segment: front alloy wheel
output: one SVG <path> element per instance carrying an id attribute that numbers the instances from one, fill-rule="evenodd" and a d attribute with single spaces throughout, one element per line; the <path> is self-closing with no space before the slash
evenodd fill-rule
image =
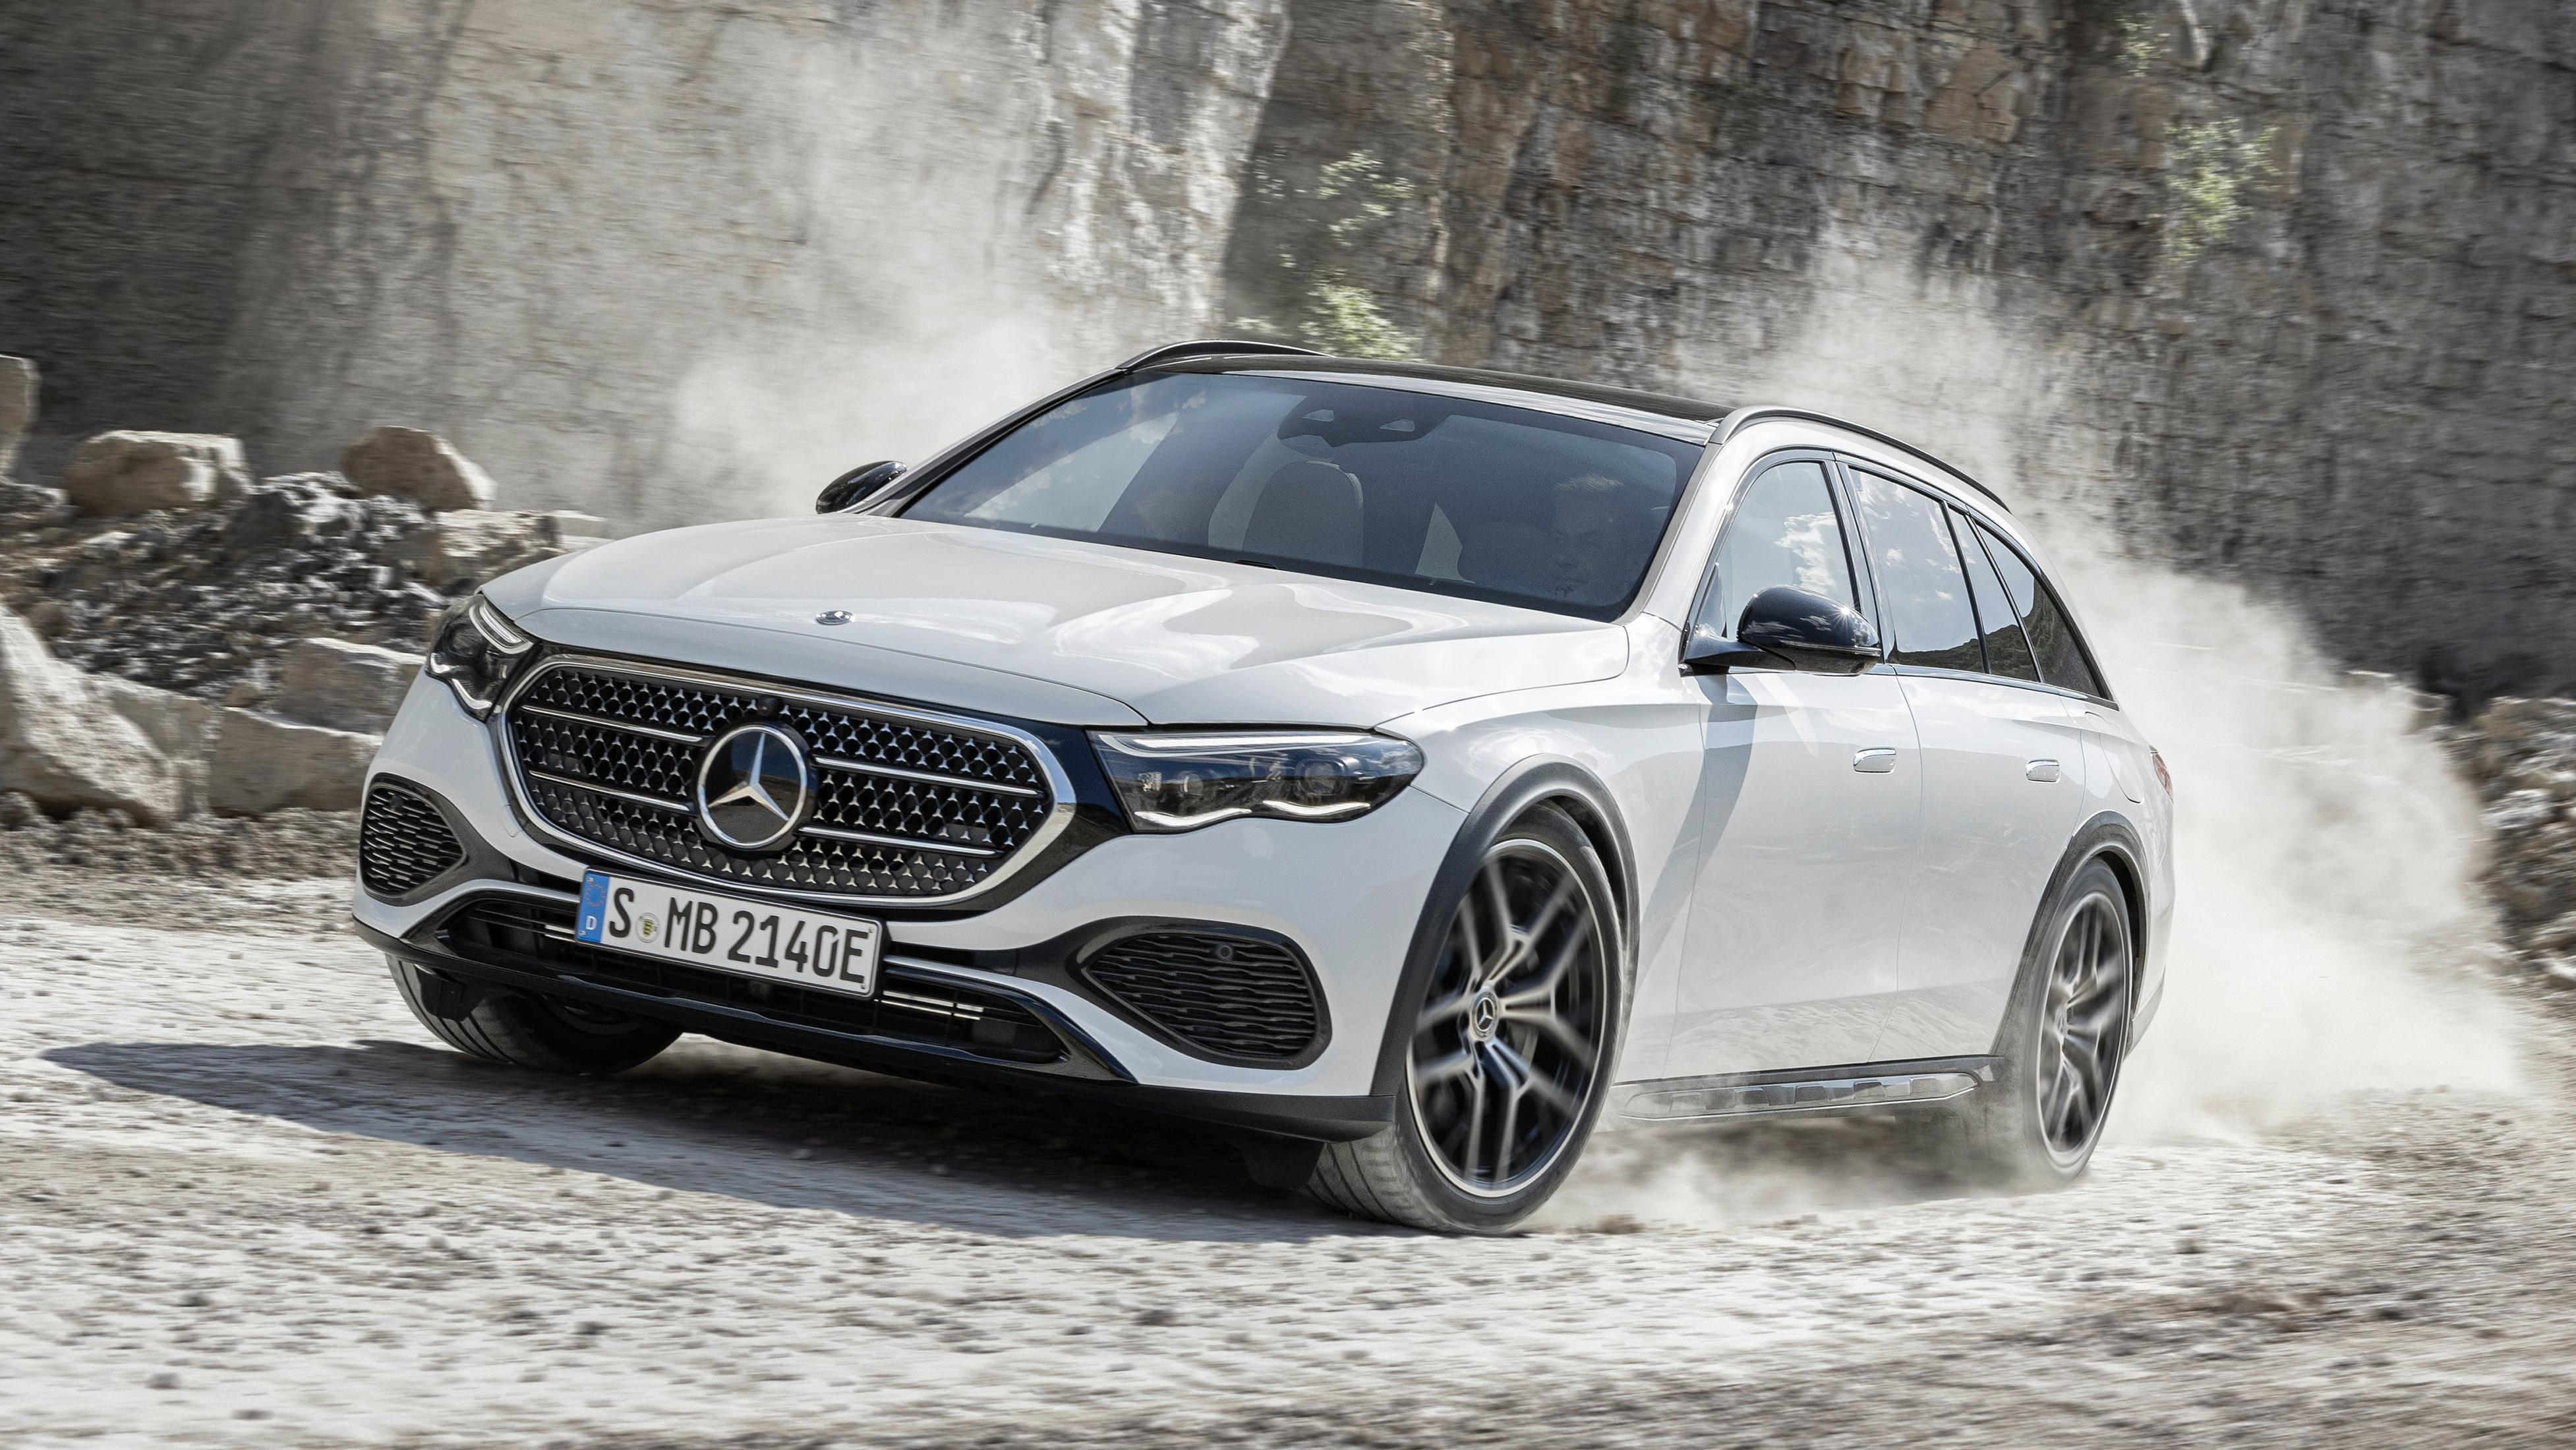
<path id="1" fill-rule="evenodd" d="M 1457 1189 L 1486 1199 L 1508 1195 L 1547 1172 L 1572 1143 L 1599 1069 L 1604 1032 L 1603 933 L 1570 861 L 1543 841 L 1521 837 L 1496 843 L 1456 913 L 1411 1044 L 1407 1075 L 1412 1109 L 1434 1164 Z"/>
<path id="2" fill-rule="evenodd" d="M 1463 893 L 1447 906 L 1447 926 L 1419 996 L 1397 1005 L 1405 1038 L 1405 1079 L 1394 1126 L 1364 1141 L 1327 1147 L 1308 1187 L 1316 1197 L 1347 1212 L 1442 1231 L 1499 1232 L 1527 1217 L 1558 1188 L 1591 1131 L 1616 1045 L 1624 993 L 1621 941 L 1607 876 L 1589 840 L 1563 811 L 1543 805 L 1521 818 L 1488 845 Z"/>

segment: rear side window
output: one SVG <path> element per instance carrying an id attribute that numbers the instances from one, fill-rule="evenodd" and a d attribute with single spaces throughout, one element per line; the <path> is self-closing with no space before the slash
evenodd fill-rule
<path id="1" fill-rule="evenodd" d="M 1973 530 L 1973 524 L 1954 509 L 1949 512 L 1953 534 L 1965 561 L 1990 674 L 2038 682 L 2042 677 L 2019 620 L 2019 611 L 2011 602 L 1995 568 Z"/>
<path id="2" fill-rule="evenodd" d="M 1926 494 L 1871 473 L 1852 470 L 1856 496 L 1896 663 L 1977 672 L 1986 668 L 1968 586 L 1941 503 Z"/>
<path id="3" fill-rule="evenodd" d="M 2110 696 L 2077 637 L 2065 609 L 2018 552 L 1982 525 L 1971 525 L 1998 570 L 2021 619 L 2042 677 L 2049 683 L 2102 699 Z"/>
<path id="4" fill-rule="evenodd" d="M 1766 589 L 1786 585 L 1856 608 L 1852 564 L 1825 467 L 1811 460 L 1775 464 L 1758 476 L 1739 501 L 1715 559 L 1714 576 L 1695 621 L 1732 639 L 1745 604 Z"/>

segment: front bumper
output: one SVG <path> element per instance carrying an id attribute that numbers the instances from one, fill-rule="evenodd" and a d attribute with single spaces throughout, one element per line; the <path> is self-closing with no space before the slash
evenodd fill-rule
<path id="1" fill-rule="evenodd" d="M 1137 1110 L 1169 1114 L 1245 1131 L 1324 1141 L 1350 1141 L 1371 1135 L 1391 1121 L 1392 1099 L 1382 1095 L 1341 1096 L 1221 1092 L 1137 1083 L 1077 1028 L 1033 999 L 992 992 L 930 970 L 930 981 L 966 989 L 944 997 L 952 1023 L 977 1002 L 1008 1001 L 1045 1023 L 1069 1048 L 1060 1062 L 1015 1063 L 942 1041 L 817 1025 L 772 1008 L 694 999 L 598 980 L 574 965 L 525 954 L 479 951 L 467 957 L 437 931 L 400 939 L 360 923 L 359 934 L 382 951 L 474 990 L 522 991 L 581 1001 L 739 1044 L 858 1068 L 936 1081 L 1035 1089 Z M 888 962 L 886 998 L 903 997 L 923 1005 L 910 1015 L 939 1016 L 944 994 L 919 991 L 927 964 Z M 491 901 L 497 893 L 475 892 L 458 903 Z M 877 1005 L 880 1017 L 893 1011 L 882 999 Z"/>
<path id="2" fill-rule="evenodd" d="M 443 686 L 417 682 L 376 761 L 375 773 L 432 791 L 463 838 L 473 865 L 417 899 L 381 900 L 360 886 L 352 910 L 364 935 L 383 950 L 453 978 L 581 998 L 720 1038 L 856 1066 L 934 1078 L 1021 1083 L 1249 1128 L 1327 1139 L 1362 1136 L 1387 1122 L 1391 1103 L 1374 1082 L 1394 988 L 1435 870 L 1463 821 L 1462 813 L 1422 791 L 1407 791 L 1367 817 L 1334 825 L 1246 819 L 1179 836 L 1119 835 L 1092 847 L 1005 901 L 973 914 L 857 911 L 885 922 L 889 972 L 994 1000 L 1039 1019 L 1070 1047 L 1066 1064 L 1022 1064 L 704 991 L 669 992 L 610 971 L 568 971 L 542 954 L 458 950 L 453 928 L 468 905 L 489 900 L 571 912 L 571 886 L 594 862 L 572 845 L 536 833 L 511 802 L 492 730 L 458 709 Z M 1212 1061 L 1102 1005 L 1048 964 L 1087 932 L 1118 921 L 1212 922 L 1290 941 L 1311 967 L 1329 1035 L 1311 1059 L 1286 1067 Z M 670 877 L 705 890 L 721 884 Z"/>

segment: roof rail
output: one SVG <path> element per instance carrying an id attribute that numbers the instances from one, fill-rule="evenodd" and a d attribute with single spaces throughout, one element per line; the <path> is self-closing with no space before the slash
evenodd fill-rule
<path id="1" fill-rule="evenodd" d="M 1990 500 L 2009 515 L 2010 507 L 1998 493 L 1961 469 L 1924 449 L 1878 430 L 1821 412 L 1793 407 L 1764 405 L 1740 408 L 1726 414 L 1711 446 L 1721 446 L 1743 426 L 1763 418 L 1787 418 L 1820 423 L 1857 433 L 1910 454 L 1954 477 Z"/>
<path id="2" fill-rule="evenodd" d="M 1125 373 L 1146 366 L 1198 356 L 1237 354 L 1289 354 L 1311 356 L 1326 356 L 1317 350 L 1285 344 L 1244 340 L 1213 339 L 1181 342 L 1147 350 L 1116 366 L 1112 372 Z"/>

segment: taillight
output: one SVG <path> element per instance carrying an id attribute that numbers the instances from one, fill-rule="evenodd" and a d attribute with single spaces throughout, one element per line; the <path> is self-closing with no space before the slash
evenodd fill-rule
<path id="1" fill-rule="evenodd" d="M 2174 789 L 2171 775 L 2159 751 L 2151 749 L 2150 758 L 2156 777 L 2169 799 L 2173 797 Z"/>

